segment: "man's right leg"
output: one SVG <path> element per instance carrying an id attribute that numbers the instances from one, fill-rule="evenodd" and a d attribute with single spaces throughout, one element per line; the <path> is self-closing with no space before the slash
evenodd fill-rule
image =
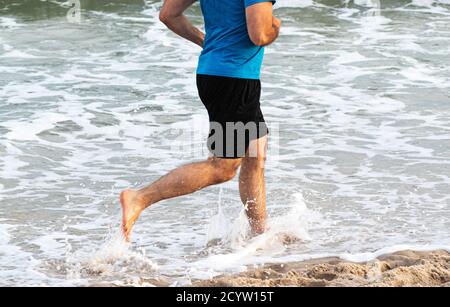
<path id="1" fill-rule="evenodd" d="M 139 190 L 126 190 L 122 192 L 120 198 L 123 211 L 123 219 L 122 226 L 125 237 L 128 241 L 133 225 L 144 210 L 153 204 L 163 200 L 189 194 L 209 186 L 225 182 L 231 180 L 235 175 L 241 163 L 241 159 L 229 159 L 211 158 L 206 161 L 190 164 L 177 168 L 147 187 Z"/>
<path id="2" fill-rule="evenodd" d="M 266 193 L 265 170 L 265 162 L 266 158 L 268 137 L 266 136 L 251 142 L 246 157 L 242 159 L 239 184 L 241 200 L 246 208 L 246 211 L 253 234 L 257 235 L 265 232 L 267 215 L 266 210 Z"/>

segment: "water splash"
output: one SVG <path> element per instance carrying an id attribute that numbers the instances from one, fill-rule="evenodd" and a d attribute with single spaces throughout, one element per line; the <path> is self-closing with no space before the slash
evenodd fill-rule
<path id="1" fill-rule="evenodd" d="M 295 200 L 286 208 L 282 214 L 269 218 L 268 223 L 268 231 L 261 235 L 251 238 L 249 225 L 244 208 L 232 223 L 224 214 L 219 203 L 218 214 L 212 217 L 209 229 L 208 238 L 214 238 L 220 242 L 219 246 L 214 246 L 210 252 L 212 255 L 194 264 L 195 269 L 190 271 L 191 274 L 202 278 L 215 276 L 215 272 L 221 272 L 229 270 L 244 270 L 246 265 L 252 264 L 263 263 L 275 256 L 281 254 L 292 244 L 300 244 L 311 239 L 308 233 L 309 222 L 322 218 L 320 214 L 307 208 L 305 201 L 301 193 L 297 193 L 293 195 Z"/>
<path id="2" fill-rule="evenodd" d="M 158 266 L 152 260 L 147 257 L 144 248 L 133 249 L 131 245 L 125 241 L 122 234 L 118 232 L 110 236 L 99 249 L 93 252 L 79 251 L 72 254 L 70 247 L 66 256 L 67 274 L 67 278 L 73 280 L 94 278 L 100 276 L 106 281 L 116 285 L 130 284 L 137 285 L 141 284 L 143 279 L 156 277 Z"/>

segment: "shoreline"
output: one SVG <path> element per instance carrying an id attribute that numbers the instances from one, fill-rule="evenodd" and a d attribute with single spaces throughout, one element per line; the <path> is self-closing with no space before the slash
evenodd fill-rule
<path id="1" fill-rule="evenodd" d="M 316 259 L 296 262 L 269 264 L 234 275 L 221 275 L 208 280 L 197 280 L 192 283 L 192 287 L 289 287 L 293 286 L 300 287 L 450 287 L 450 252 L 443 250 L 437 250 L 429 252 L 407 250 L 383 255 L 371 261 L 358 263 L 345 260 L 335 257 Z"/>

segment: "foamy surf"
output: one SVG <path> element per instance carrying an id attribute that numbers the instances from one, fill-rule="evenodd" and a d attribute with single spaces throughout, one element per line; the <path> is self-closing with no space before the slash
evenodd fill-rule
<path id="1" fill-rule="evenodd" d="M 81 251 L 72 252 L 70 248 L 67 253 L 65 265 L 67 279 L 76 280 L 94 280 L 100 278 L 104 281 L 100 283 L 93 281 L 91 285 L 112 285 L 116 286 L 133 285 L 143 285 L 143 280 L 153 278 L 157 275 L 158 267 L 151 259 L 146 256 L 144 249 L 133 249 L 132 245 L 126 241 L 121 233 L 118 232 L 106 239 L 99 249 L 93 252 Z M 148 287 L 152 284 L 147 283 Z"/>
<path id="2" fill-rule="evenodd" d="M 247 265 L 256 265 L 261 264 L 278 255 L 282 255 L 291 244 L 301 244 L 311 239 L 308 233 L 308 224 L 322 218 L 320 214 L 308 209 L 301 193 L 294 194 L 295 201 L 290 204 L 286 204 L 284 212 L 268 219 L 268 230 L 263 234 L 255 237 L 251 237 L 249 224 L 244 207 L 236 219 L 231 219 L 224 214 L 219 200 L 218 214 L 212 217 L 207 236 L 209 243 L 214 242 L 212 245 L 207 245 L 209 256 L 199 261 L 192 263 L 190 273 L 191 277 L 204 278 L 210 278 L 223 272 L 236 271 L 245 270 Z"/>
<path id="3" fill-rule="evenodd" d="M 282 255 L 291 244 L 300 244 L 311 239 L 308 234 L 308 223 L 321 218 L 319 214 L 308 209 L 301 194 L 297 193 L 293 202 L 284 206 L 284 212 L 268 219 L 268 232 L 255 237 L 250 237 L 250 229 L 244 208 L 235 220 L 225 215 L 222 209 L 220 199 L 217 214 L 211 217 L 209 226 L 205 236 L 207 240 L 201 252 L 206 258 L 188 263 L 189 268 L 182 274 L 171 272 L 179 276 L 175 285 L 189 284 L 190 280 L 196 278 L 210 278 L 225 272 L 235 272 L 245 270 L 248 265 L 261 265 L 276 255 Z M 120 286 L 127 285 L 144 286 L 160 285 L 162 281 L 167 284 L 167 276 L 163 277 L 165 272 L 160 272 L 159 267 L 145 252 L 145 248 L 136 247 L 125 241 L 121 233 L 117 232 L 108 237 L 96 251 L 88 251 L 83 248 L 77 251 L 72 250 L 71 245 L 67 243 L 65 264 L 57 263 L 57 270 L 65 273 L 67 279 L 77 283 L 88 280 L 86 285 L 109 285 Z M 94 281 L 98 279 L 104 280 L 100 284 Z"/>
<path id="4" fill-rule="evenodd" d="M 0 29 L 5 30 L 7 30 L 12 29 L 20 27 L 20 24 L 17 23 L 16 19 L 15 19 L 11 17 L 1 17 L 0 15 Z"/>

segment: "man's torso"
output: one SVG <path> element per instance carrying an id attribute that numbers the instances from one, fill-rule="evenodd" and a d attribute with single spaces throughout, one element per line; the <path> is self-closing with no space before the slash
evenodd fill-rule
<path id="1" fill-rule="evenodd" d="M 250 39 L 248 33 L 246 21 L 246 6 L 256 1 L 254 0 L 200 0 L 202 11 L 204 16 L 206 33 L 204 48 L 200 56 L 197 73 L 200 74 L 249 79 L 260 79 L 260 71 L 264 55 L 264 47 L 254 45 Z M 264 2 L 268 0 L 256 0 L 257 2 Z"/>

